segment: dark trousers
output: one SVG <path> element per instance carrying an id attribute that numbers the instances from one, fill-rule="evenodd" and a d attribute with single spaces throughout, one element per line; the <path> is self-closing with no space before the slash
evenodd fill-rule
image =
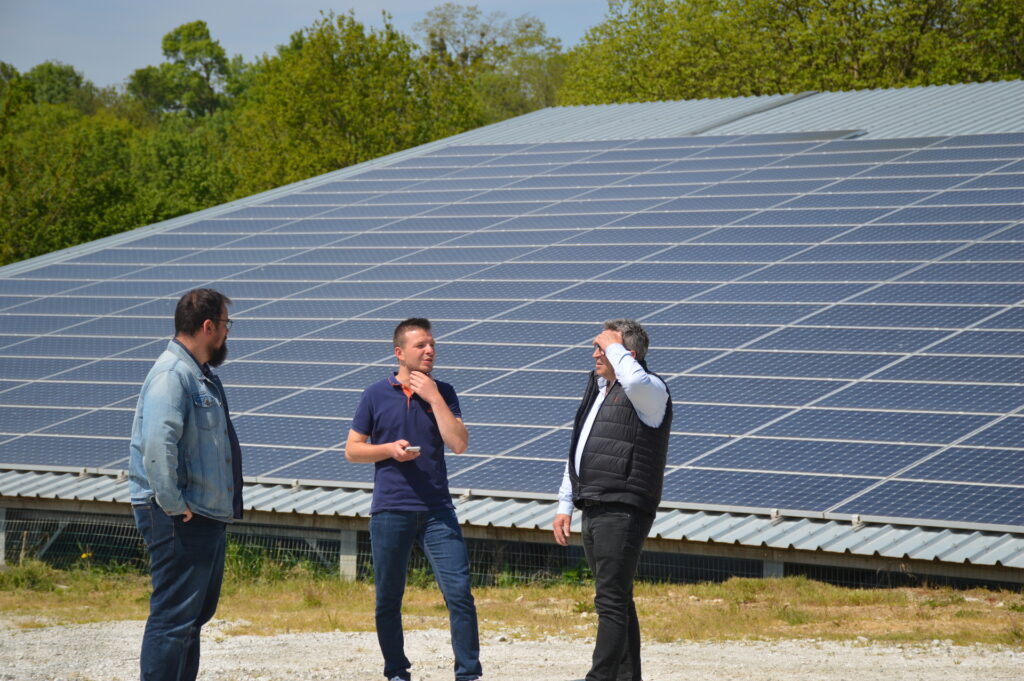
<path id="1" fill-rule="evenodd" d="M 150 554 L 152 590 L 150 601 L 150 614 L 147 620 L 140 657 L 141 681 L 195 681 L 199 668 L 201 627 L 212 618 L 217 606 L 222 582 L 225 553 L 225 523 L 196 515 L 186 524 L 180 516 L 169 516 L 155 503 L 133 505 L 135 521 Z"/>
<path id="2" fill-rule="evenodd" d="M 369 525 L 374 571 L 376 597 L 375 616 L 378 640 L 384 660 L 384 675 L 389 679 L 396 677 L 409 680 L 411 664 L 405 654 L 401 611 L 411 550 L 414 543 L 419 543 L 430 563 L 449 612 L 451 639 L 454 656 L 455 681 L 471 681 L 481 676 L 480 651 L 476 608 L 470 587 L 469 559 L 455 510 L 444 509 L 436 511 L 383 511 L 372 514 Z"/>
<path id="3" fill-rule="evenodd" d="M 598 617 L 598 628 L 591 668 L 586 677 L 586 681 L 641 681 L 640 632 L 633 596 L 633 582 L 643 544 L 653 522 L 653 517 L 628 504 L 609 503 L 585 506 L 582 513 L 582 540 L 587 559 L 595 580 L 595 606 Z"/>

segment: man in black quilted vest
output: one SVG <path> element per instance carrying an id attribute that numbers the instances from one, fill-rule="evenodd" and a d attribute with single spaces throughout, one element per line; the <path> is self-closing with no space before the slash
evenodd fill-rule
<path id="1" fill-rule="evenodd" d="M 599 620 L 592 665 L 585 681 L 641 681 L 640 632 L 633 596 L 633 581 L 642 547 L 651 528 L 661 496 L 672 413 L 671 399 L 665 383 L 648 369 L 644 360 L 649 343 L 647 332 L 634 320 L 620 319 L 606 321 L 605 328 L 594 340 L 594 366 L 575 419 L 572 442 L 559 495 L 559 507 L 553 525 L 555 542 L 567 546 L 573 507 L 581 509 L 583 547 L 596 584 L 595 605 Z"/>

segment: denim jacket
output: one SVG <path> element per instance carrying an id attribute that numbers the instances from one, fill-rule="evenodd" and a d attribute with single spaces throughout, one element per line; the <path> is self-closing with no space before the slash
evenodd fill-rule
<path id="1" fill-rule="evenodd" d="M 227 420 L 217 387 L 209 380 L 186 350 L 172 340 L 151 369 L 142 387 L 134 418 L 130 448 L 129 491 L 133 503 L 144 503 L 155 497 L 156 503 L 170 515 L 181 515 L 187 509 L 204 516 L 230 522 L 233 516 L 232 505 L 233 494 L 232 453 L 227 427 Z"/>

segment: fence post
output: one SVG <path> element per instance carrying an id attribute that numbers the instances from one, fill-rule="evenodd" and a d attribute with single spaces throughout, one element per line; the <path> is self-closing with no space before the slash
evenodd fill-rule
<path id="1" fill-rule="evenodd" d="M 6 531 L 7 527 L 6 516 L 6 508 L 0 507 L 0 566 L 6 566 Z"/>
<path id="2" fill-rule="evenodd" d="M 358 553 L 357 530 L 343 529 L 339 531 L 339 571 L 341 579 L 352 581 L 356 580 L 358 576 Z"/>

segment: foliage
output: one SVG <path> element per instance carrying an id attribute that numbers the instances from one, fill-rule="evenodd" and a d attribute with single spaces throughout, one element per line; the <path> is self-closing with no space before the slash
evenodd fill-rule
<path id="1" fill-rule="evenodd" d="M 34 67 L 24 74 L 24 79 L 32 91 L 34 101 L 38 103 L 59 104 L 69 104 L 82 111 L 92 113 L 95 109 L 97 92 L 93 84 L 85 79 L 83 75 L 71 66 L 54 61 L 46 61 Z"/>
<path id="2" fill-rule="evenodd" d="M 236 589 L 245 584 L 255 584 L 278 583 L 288 581 L 321 580 L 329 577 L 329 572 L 324 566 L 313 563 L 296 553 L 229 540 L 226 547 L 225 560 L 225 581 L 229 589 Z"/>
<path id="3" fill-rule="evenodd" d="M 131 148 L 136 132 L 127 122 L 101 112 L 87 116 L 67 105 L 31 104 L 21 108 L 5 122 L 4 134 L 0 139 L 0 262 L 10 262 L 112 234 L 152 220 L 153 213 L 138 201 L 138 184 L 131 172 Z"/>
<path id="4" fill-rule="evenodd" d="M 151 220 L 157 221 L 196 211 L 224 202 L 233 190 L 236 180 L 226 159 L 226 144 L 229 116 L 218 114 L 196 120 L 182 114 L 167 117 L 159 124 L 138 135 L 132 148 L 131 164 L 133 174 L 139 184 L 137 200 L 152 216 Z"/>
<path id="5" fill-rule="evenodd" d="M 1018 78 L 1024 74 L 1024 10 L 1018 0 L 768 0 L 611 0 L 606 20 L 590 30 L 571 55 L 561 96 L 564 103 L 577 104 L 758 95 L 818 90 L 901 87 Z"/>
<path id="6" fill-rule="evenodd" d="M 481 120 L 467 79 L 431 54 L 418 58 L 414 45 L 385 19 L 383 30 L 368 29 L 349 15 L 327 15 L 292 38 L 291 43 L 273 56 L 261 59 L 250 87 L 241 99 L 237 117 L 229 133 L 230 153 L 239 182 L 234 195 L 242 196 L 306 178 L 447 136 L 479 125 Z"/>
<path id="7" fill-rule="evenodd" d="M 565 64 L 559 39 L 547 35 L 544 23 L 531 15 L 509 18 L 499 11 L 484 17 L 476 5 L 464 6 L 448 2 L 431 10 L 414 28 L 427 51 L 468 74 L 484 109 L 485 122 L 489 123 L 554 105 Z"/>
<path id="8" fill-rule="evenodd" d="M 806 639 L 927 643 L 937 638 L 961 645 L 980 643 L 1019 647 L 1024 645 L 1024 596 L 1015 592 L 978 589 L 960 592 L 962 599 L 950 599 L 942 588 L 847 589 L 798 578 L 760 580 L 734 580 L 713 584 L 636 584 L 634 592 L 646 638 L 653 641 L 697 641 Z M 374 627 L 374 599 L 372 583 L 342 581 L 300 563 L 230 555 L 217 617 L 229 623 L 224 633 L 263 635 L 309 631 L 372 631 Z M 92 567 L 60 571 L 29 561 L 22 565 L 0 568 L 0 614 L 21 627 L 145 618 L 150 587 L 146 575 L 131 570 L 113 571 Z M 473 588 L 483 633 L 542 639 L 556 633 L 581 636 L 593 635 L 593 585 L 516 584 L 506 587 Z M 434 584 L 407 587 L 403 603 L 407 630 L 447 627 L 442 596 Z"/>
<path id="9" fill-rule="evenodd" d="M 225 100 L 219 89 L 227 82 L 231 65 L 222 46 L 211 38 L 206 22 L 196 21 L 178 27 L 163 37 L 162 45 L 163 54 L 169 60 L 157 66 L 149 66 L 136 70 L 128 79 L 127 92 L 141 101 L 152 113 L 169 112 L 184 112 L 194 117 L 212 114 L 223 105 Z"/>
<path id="10" fill-rule="evenodd" d="M 23 107 L 34 101 L 34 90 L 29 80 L 19 73 L 15 67 L 5 62 L 0 62 L 0 137 L 4 136 L 8 121 Z"/>
<path id="11" fill-rule="evenodd" d="M 47 592 L 56 589 L 59 576 L 61 572 L 41 561 L 31 560 L 17 566 L 0 568 L 0 591 L 26 590 Z"/>
<path id="12" fill-rule="evenodd" d="M 590 583 L 593 579 L 593 575 L 586 561 L 581 560 L 575 567 L 564 569 L 561 574 L 560 583 L 564 585 L 582 585 Z"/>

